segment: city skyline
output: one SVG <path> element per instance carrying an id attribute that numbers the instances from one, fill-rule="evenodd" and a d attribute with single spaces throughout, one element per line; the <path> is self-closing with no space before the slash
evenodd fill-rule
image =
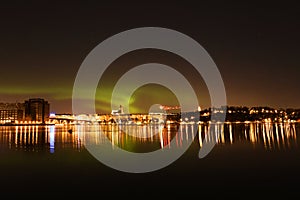
<path id="1" fill-rule="evenodd" d="M 229 108 L 246 108 L 250 109 L 257 108 L 268 108 L 278 110 L 300 110 L 300 107 L 275 107 L 267 105 L 256 105 L 252 106 L 242 105 L 227 105 L 223 105 Z M 52 105 L 48 100 L 42 97 L 35 97 L 33 98 L 27 98 L 20 101 L 15 100 L 17 101 L 0 102 L 1 105 L 5 105 L 7 104 L 8 106 L 13 105 L 18 105 L 26 103 L 29 100 L 39 99 L 44 101 Z M 159 109 L 163 111 L 161 112 L 168 111 L 172 112 L 172 110 L 176 110 L 175 113 L 177 113 L 181 109 L 179 104 L 167 105 L 161 104 Z M 96 112 L 96 114 L 111 114 L 114 112 L 120 112 L 120 107 L 122 107 L 122 105 L 120 105 L 114 109 L 112 109 L 108 112 Z M 52 112 L 52 114 L 73 114 L 73 112 L 61 112 L 58 110 L 53 110 L 49 105 L 49 116 Z M 214 107 L 208 106 L 209 107 L 204 107 L 198 106 L 198 107 L 192 110 L 186 111 L 189 112 L 194 112 L 212 109 Z M 140 112 L 136 112 L 124 113 L 122 114 L 139 114 L 151 112 L 151 107 L 150 105 L 149 110 L 141 109 L 144 111 Z M 156 106 L 160 104 L 153 104 L 153 106 L 158 107 Z M 83 114 L 94 114 L 92 113 L 80 113 Z M 158 111 L 158 108 L 153 109 Z M 216 108 L 220 108 L 222 107 L 218 107 Z"/>
<path id="2" fill-rule="evenodd" d="M 263 110 L 269 110 L 280 111 L 293 110 L 298 112 L 300 109 L 299 107 L 289 107 L 285 108 L 281 107 L 274 107 L 266 105 L 251 106 L 239 105 L 226 105 L 219 107 L 203 107 L 199 106 L 192 110 L 186 111 L 182 111 L 180 105 L 172 105 L 154 104 L 149 110 L 145 110 L 145 112 L 133 112 L 125 113 L 123 105 L 119 105 L 116 109 L 111 109 L 110 112 L 94 113 L 97 114 L 126 114 L 124 115 L 131 114 L 135 114 L 158 113 L 168 113 L 173 114 L 171 113 L 197 112 L 210 111 L 216 109 L 225 111 L 230 114 L 231 109 L 248 110 L 249 112 L 254 109 Z M 39 114 L 42 116 L 50 116 L 50 114 L 75 114 L 71 112 L 70 113 L 64 112 L 57 112 L 54 110 L 50 111 L 50 104 L 52 103 L 42 97 L 36 97 L 34 98 L 27 98 L 22 101 L 8 102 L 0 102 L 0 106 L 4 108 L 6 107 L 10 108 L 8 110 L 13 110 L 14 108 L 10 109 L 13 107 L 24 110 L 21 114 L 25 120 L 27 111 L 29 117 L 30 113 L 31 105 L 33 106 L 33 110 L 39 105 L 46 105 L 46 107 L 39 111 L 45 114 Z M 95 114 L 93 113 L 79 113 L 79 115 L 84 114 Z M 40 117 L 38 121 L 43 121 Z M 31 116 L 31 118 L 35 118 L 35 116 Z M 226 106 L 226 109 L 222 108 Z M 47 111 L 45 113 L 44 109 Z"/>
<path id="3" fill-rule="evenodd" d="M 32 122 L 38 124 L 44 124 L 49 120 L 50 114 L 50 104 L 45 99 L 39 98 L 29 98 L 31 99 L 27 99 L 22 102 L 16 102 L 12 103 L 6 102 L 0 102 L 0 124 L 17 124 L 20 122 Z"/>

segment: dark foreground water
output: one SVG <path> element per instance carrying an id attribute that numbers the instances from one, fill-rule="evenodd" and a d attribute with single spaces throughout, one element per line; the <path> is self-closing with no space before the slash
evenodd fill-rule
<path id="1" fill-rule="evenodd" d="M 166 126 L 164 132 L 156 133 L 161 130 L 156 127 L 144 126 L 122 128 L 121 132 L 117 126 L 108 125 L 94 126 L 90 125 L 78 126 L 73 125 L 57 126 L 0 126 L 0 171 L 1 175 L 0 192 L 28 194 L 42 193 L 50 197 L 55 192 L 61 192 L 72 195 L 93 193 L 100 196 L 109 194 L 113 198 L 116 194 L 126 197 L 141 194 L 158 198 L 162 195 L 201 195 L 221 196 L 227 193 L 235 195 L 242 191 L 246 196 L 258 197 L 258 192 L 264 192 L 267 196 L 288 195 L 298 191 L 300 180 L 300 157 L 299 138 L 300 125 L 296 123 L 268 124 L 258 123 L 240 124 L 227 124 L 223 126 L 203 125 L 196 130 L 192 130 L 190 125 L 181 125 L 180 127 Z M 85 147 L 82 134 L 89 132 L 90 137 L 94 137 L 95 144 L 100 145 L 104 142 L 103 137 L 109 138 L 112 142 L 112 147 L 117 146 L 126 150 L 139 153 L 152 151 L 162 148 L 181 148 L 181 145 L 195 137 L 194 141 L 188 150 L 180 158 L 170 165 L 158 171 L 138 174 L 121 172 L 106 166 L 93 157 Z M 198 159 L 198 153 L 204 139 L 213 140 L 218 143 L 204 159 Z M 213 128 L 220 133 L 220 137 L 204 137 Z M 176 141 L 172 147 L 169 142 L 173 137 Z M 146 134 L 141 139 L 140 134 Z M 130 132 L 129 136 L 124 132 Z"/>

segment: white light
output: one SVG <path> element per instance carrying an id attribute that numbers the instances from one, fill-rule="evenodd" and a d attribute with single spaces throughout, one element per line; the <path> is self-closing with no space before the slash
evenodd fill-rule
<path id="1" fill-rule="evenodd" d="M 198 107 L 198 111 L 200 112 L 201 111 L 201 107 L 199 105 Z"/>
<path id="2" fill-rule="evenodd" d="M 50 153 L 54 153 L 55 144 L 54 146 L 55 142 L 55 127 L 51 126 L 50 129 L 50 137 L 49 135 L 50 139 Z"/>

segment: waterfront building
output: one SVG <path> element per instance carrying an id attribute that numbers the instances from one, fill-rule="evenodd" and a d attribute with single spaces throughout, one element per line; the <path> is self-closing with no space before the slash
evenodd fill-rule
<path id="1" fill-rule="evenodd" d="M 24 119 L 25 113 L 25 109 L 24 104 L 20 103 L 0 103 L 0 123 L 2 124 L 9 123 L 13 123 L 17 121 L 21 121 Z"/>
<path id="2" fill-rule="evenodd" d="M 40 123 L 44 123 L 49 120 L 50 110 L 50 106 L 48 102 L 43 99 L 39 98 L 31 98 L 33 99 L 26 100 L 24 104 L 25 108 L 25 116 L 26 120 L 30 121 L 34 121 Z"/>

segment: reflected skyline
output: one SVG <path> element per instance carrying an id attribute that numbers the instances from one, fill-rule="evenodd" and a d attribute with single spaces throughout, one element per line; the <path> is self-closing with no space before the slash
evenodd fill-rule
<path id="1" fill-rule="evenodd" d="M 34 152 L 48 151 L 51 153 L 55 153 L 56 149 L 71 148 L 77 151 L 81 151 L 81 144 L 77 134 L 68 134 L 68 126 L 35 126 L 37 125 L 32 126 L 4 126 L 0 127 L 0 139 L 1 149 L 8 149 L 21 151 Z"/>
<path id="2" fill-rule="evenodd" d="M 255 122 L 251 123 L 229 123 L 221 124 L 215 123 L 199 124 L 197 130 L 194 130 L 194 125 L 190 124 L 183 124 L 179 126 L 173 124 L 159 125 L 145 125 L 141 126 L 137 125 L 66 125 L 44 126 L 0 126 L 0 139 L 1 149 L 18 150 L 32 152 L 46 151 L 53 153 L 62 149 L 69 148 L 79 152 L 83 149 L 86 136 L 96 145 L 100 145 L 107 141 L 111 142 L 112 148 L 117 146 L 128 151 L 139 152 L 147 152 L 165 148 L 180 148 L 183 143 L 190 141 L 195 138 L 194 142 L 197 142 L 200 149 L 204 142 L 213 142 L 219 145 L 250 144 L 255 148 L 262 147 L 266 150 L 281 150 L 298 148 L 299 138 L 298 136 L 300 127 L 298 123 L 262 123 Z M 175 147 L 171 145 L 171 139 L 175 139 Z"/>

